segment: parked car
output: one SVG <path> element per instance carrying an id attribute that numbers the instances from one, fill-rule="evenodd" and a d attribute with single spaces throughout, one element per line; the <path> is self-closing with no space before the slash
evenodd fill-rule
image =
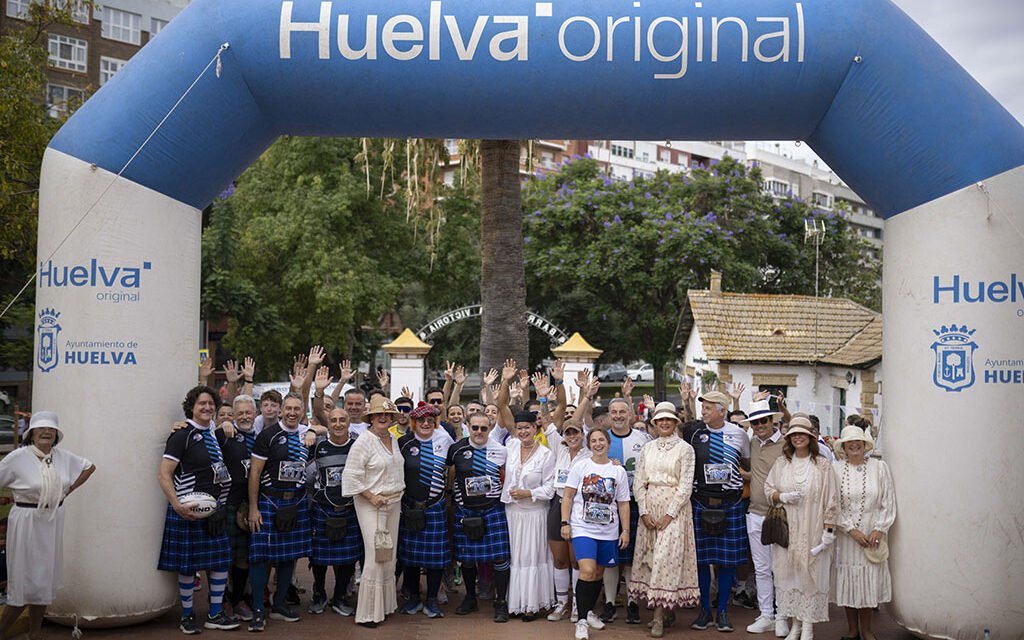
<path id="1" fill-rule="evenodd" d="M 602 365 L 598 377 L 601 382 L 620 382 L 624 380 L 627 374 L 627 369 L 622 363 L 613 363 L 612 364 Z"/>
<path id="2" fill-rule="evenodd" d="M 654 381 L 654 369 L 653 365 L 646 363 L 641 363 L 627 370 L 627 375 L 635 381 L 640 382 Z"/>

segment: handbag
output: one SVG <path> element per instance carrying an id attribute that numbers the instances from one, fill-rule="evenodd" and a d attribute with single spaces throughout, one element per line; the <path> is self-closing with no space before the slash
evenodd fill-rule
<path id="1" fill-rule="evenodd" d="M 724 534 L 726 529 L 726 511 L 718 509 L 703 508 L 700 515 L 701 530 L 704 535 L 713 536 L 720 536 Z"/>
<path id="2" fill-rule="evenodd" d="M 390 531 L 381 527 L 380 517 L 381 511 L 378 509 L 378 518 L 377 527 L 374 536 L 375 559 L 377 563 L 388 563 L 393 559 L 394 553 L 394 542 Z"/>
<path id="3" fill-rule="evenodd" d="M 237 507 L 235 517 L 235 523 L 238 529 L 249 534 L 250 531 L 248 521 L 249 503 L 243 500 Z"/>
<path id="4" fill-rule="evenodd" d="M 344 540 L 348 527 L 348 518 L 341 516 L 335 517 L 327 517 L 325 520 L 325 536 L 328 541 L 333 543 Z"/>
<path id="5" fill-rule="evenodd" d="M 486 534 L 486 522 L 483 517 L 475 516 L 463 517 L 462 523 L 467 537 L 469 541 L 476 542 L 483 540 Z"/>
<path id="6" fill-rule="evenodd" d="M 204 521 L 206 531 L 208 536 L 213 537 L 219 537 L 225 534 L 227 521 L 227 511 L 226 507 L 221 506 Z"/>
<path id="7" fill-rule="evenodd" d="M 299 503 L 291 505 L 277 508 L 274 517 L 274 525 L 277 532 L 282 533 L 288 533 L 293 529 L 296 523 L 299 509 Z"/>
<path id="8" fill-rule="evenodd" d="M 404 528 L 411 533 L 418 533 L 426 530 L 427 522 L 426 512 L 422 502 L 417 502 L 412 506 L 404 508 L 402 513 Z"/>
<path id="9" fill-rule="evenodd" d="M 862 548 L 867 559 L 874 564 L 881 564 L 886 562 L 889 556 L 889 549 L 885 535 L 883 535 L 877 547 L 868 547 Z"/>
<path id="10" fill-rule="evenodd" d="M 780 505 L 775 505 L 770 507 L 763 523 L 761 534 L 761 543 L 764 545 L 777 544 L 784 548 L 788 548 L 789 542 L 789 536 L 788 521 L 785 509 Z"/>

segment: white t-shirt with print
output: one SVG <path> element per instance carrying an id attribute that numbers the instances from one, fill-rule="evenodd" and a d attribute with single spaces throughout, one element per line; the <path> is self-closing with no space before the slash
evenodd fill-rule
<path id="1" fill-rule="evenodd" d="M 571 465 L 565 486 L 575 488 L 570 522 L 573 537 L 587 537 L 599 540 L 616 540 L 619 536 L 618 503 L 630 501 L 629 482 L 626 471 L 621 465 L 616 465 L 610 462 L 600 464 L 589 458 Z"/>

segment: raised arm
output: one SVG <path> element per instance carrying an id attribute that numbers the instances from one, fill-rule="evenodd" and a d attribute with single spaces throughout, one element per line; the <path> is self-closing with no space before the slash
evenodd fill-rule
<path id="1" fill-rule="evenodd" d="M 442 390 L 443 394 L 443 404 L 446 409 L 449 405 L 449 401 L 451 396 L 453 385 L 455 363 L 446 360 L 446 366 L 444 374 L 444 382 Z M 442 420 L 445 417 L 441 417 Z"/>
<path id="2" fill-rule="evenodd" d="M 501 372 L 501 382 L 495 403 L 499 410 L 498 420 L 499 424 L 511 432 L 514 428 L 515 422 L 514 417 L 509 406 L 509 402 L 510 394 L 509 387 L 516 375 L 517 369 L 517 364 L 515 360 L 510 359 L 506 359 Z"/>
<path id="3" fill-rule="evenodd" d="M 728 394 L 732 399 L 732 410 L 737 411 L 741 410 L 740 403 L 740 399 L 746 388 L 742 383 L 737 382 L 737 383 L 732 384 Z"/>
<path id="4" fill-rule="evenodd" d="M 631 425 L 636 421 L 636 417 L 631 394 L 635 385 L 634 381 L 628 376 L 626 376 L 621 385 L 622 396 L 628 406 L 629 414 L 629 424 Z"/>
<path id="5" fill-rule="evenodd" d="M 325 366 L 321 366 L 317 371 L 314 380 L 313 414 L 319 424 L 326 426 L 329 424 L 329 417 L 325 407 L 324 397 L 326 388 L 330 385 L 333 379 L 329 374 L 329 368 Z"/>
<path id="6" fill-rule="evenodd" d="M 228 360 L 224 366 L 224 374 L 227 381 L 227 394 L 226 403 L 231 403 L 239 392 L 239 387 L 238 383 L 242 376 L 242 372 L 239 367 L 237 361 L 233 360 Z"/>
<path id="7" fill-rule="evenodd" d="M 252 397 L 253 393 L 253 383 L 255 371 L 255 362 L 253 358 L 247 356 L 244 360 L 244 364 L 242 369 L 243 379 L 242 394 Z"/>
<path id="8" fill-rule="evenodd" d="M 564 420 L 567 403 L 566 392 L 564 384 L 564 361 L 557 359 L 551 371 L 552 384 L 554 384 L 557 406 L 552 416 L 552 421 L 561 433 Z"/>
<path id="9" fill-rule="evenodd" d="M 487 373 L 482 376 L 482 384 L 480 392 L 480 396 L 481 400 L 485 405 L 495 403 L 495 398 L 496 394 L 494 388 L 498 380 L 498 371 L 492 367 Z"/>
<path id="10" fill-rule="evenodd" d="M 467 378 L 464 367 L 462 365 L 458 365 L 455 370 L 454 375 L 454 384 L 450 400 L 450 404 L 445 403 L 446 408 L 452 406 L 460 404 L 463 387 Z"/>
<path id="11" fill-rule="evenodd" d="M 347 359 L 342 361 L 340 368 L 340 373 L 338 383 L 332 392 L 332 398 L 336 406 L 338 405 L 338 401 L 344 386 L 347 383 L 352 379 L 354 372 L 350 360 Z"/>

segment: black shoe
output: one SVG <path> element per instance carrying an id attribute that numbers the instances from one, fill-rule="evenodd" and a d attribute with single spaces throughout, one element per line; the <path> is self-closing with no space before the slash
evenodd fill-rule
<path id="1" fill-rule="evenodd" d="M 626 624 L 640 624 L 640 613 L 638 604 L 634 602 L 627 603 L 626 614 Z"/>
<path id="2" fill-rule="evenodd" d="M 754 609 L 757 607 L 757 603 L 744 591 L 734 594 L 732 598 L 732 603 L 747 609 Z"/>
<path id="3" fill-rule="evenodd" d="M 696 620 L 690 625 L 691 629 L 700 630 L 706 630 L 713 620 L 711 611 L 706 609 L 702 609 Z"/>
<path id="4" fill-rule="evenodd" d="M 286 604 L 296 606 L 300 604 L 300 598 L 298 590 L 294 585 L 289 585 L 286 595 Z"/>
<path id="5" fill-rule="evenodd" d="M 201 629 L 197 623 L 195 614 L 193 613 L 186 616 L 184 616 L 180 619 L 179 628 L 184 635 L 195 635 L 201 633 Z"/>
<path id="6" fill-rule="evenodd" d="M 509 615 L 507 601 L 499 600 L 494 601 L 494 615 L 493 620 L 497 623 L 505 623 L 509 621 Z"/>
<path id="7" fill-rule="evenodd" d="M 716 627 L 719 632 L 732 632 L 734 629 L 728 618 L 727 614 L 725 610 L 722 610 L 717 612 L 716 621 Z"/>
<path id="8" fill-rule="evenodd" d="M 468 615 L 468 614 L 479 610 L 478 600 L 475 598 L 471 598 L 467 596 L 455 610 L 456 615 Z"/>
<path id="9" fill-rule="evenodd" d="M 208 616 L 203 626 L 207 629 L 226 630 L 233 630 L 238 628 L 241 624 L 234 617 L 227 615 L 223 610 L 215 616 Z"/>
<path id="10" fill-rule="evenodd" d="M 612 603 L 608 603 L 606 602 L 603 609 L 602 613 L 600 615 L 601 620 L 606 623 L 610 623 L 614 621 L 616 617 L 616 606 Z"/>
<path id="11" fill-rule="evenodd" d="M 292 623 L 297 622 L 302 618 L 287 606 L 285 607 L 273 607 L 269 616 L 270 619 Z"/>
<path id="12" fill-rule="evenodd" d="M 263 632 L 265 629 L 265 615 L 263 610 L 253 610 L 253 619 L 249 622 L 248 631 L 251 632 Z"/>
<path id="13" fill-rule="evenodd" d="M 311 603 L 307 611 L 312 614 L 318 615 L 324 613 L 328 605 L 326 594 L 322 593 L 314 592 Z"/>
<path id="14" fill-rule="evenodd" d="M 527 612 L 520 615 L 523 622 L 533 622 L 536 618 L 536 613 Z"/>
<path id="15" fill-rule="evenodd" d="M 360 622 L 355 624 L 365 628 L 376 628 L 379 626 L 379 622 L 370 621 L 365 622 Z"/>

